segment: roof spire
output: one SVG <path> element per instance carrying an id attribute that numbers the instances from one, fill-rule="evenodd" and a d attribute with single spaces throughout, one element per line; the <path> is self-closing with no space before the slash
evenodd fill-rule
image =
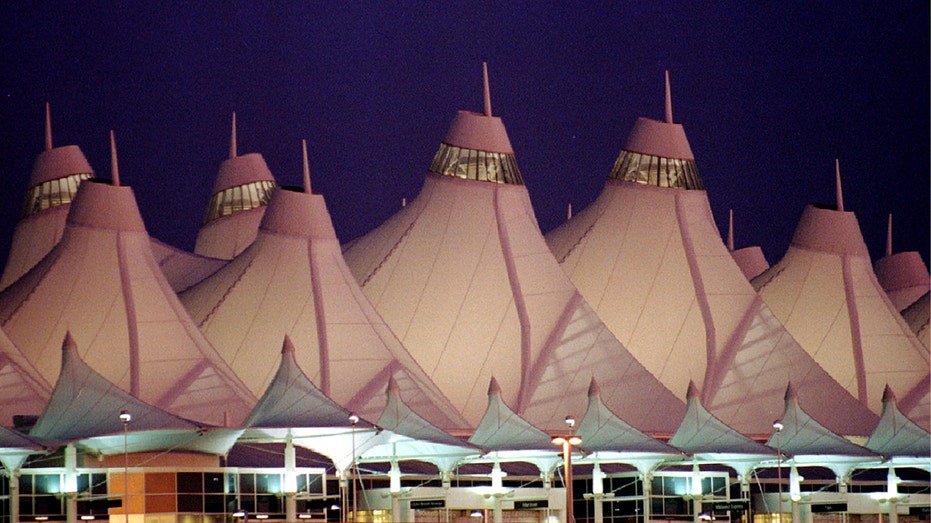
<path id="1" fill-rule="evenodd" d="M 734 228 L 733 209 L 729 209 L 729 222 L 728 226 L 727 247 L 729 251 L 734 252 Z"/>
<path id="2" fill-rule="evenodd" d="M 111 158 L 111 182 L 113 186 L 120 186 L 118 167 L 117 150 L 116 151 L 115 135 L 113 129 L 110 132 Z"/>
<path id="3" fill-rule="evenodd" d="M 665 119 L 666 123 L 673 123 L 671 93 L 669 74 L 669 70 L 665 70 Z"/>
<path id="4" fill-rule="evenodd" d="M 490 93 L 488 73 L 487 62 L 483 62 L 483 76 L 484 98 L 484 112 L 485 116 L 492 116 L 492 110 L 491 106 Z"/>
<path id="5" fill-rule="evenodd" d="M 572 207 L 572 203 L 570 202 L 568 203 L 567 216 L 567 221 L 572 219 L 573 212 Z"/>
<path id="6" fill-rule="evenodd" d="M 282 346 L 282 351 L 281 349 L 282 354 L 292 354 L 295 352 L 295 348 L 291 339 L 289 335 L 286 334 L 284 338 Z"/>
<path id="7" fill-rule="evenodd" d="M 234 158 L 237 157 L 237 136 L 236 119 L 236 115 L 235 110 L 232 114 L 231 136 L 230 145 L 230 158 Z"/>
<path id="8" fill-rule="evenodd" d="M 837 210 L 843 212 L 844 210 L 842 188 L 840 172 L 839 163 L 839 159 L 835 159 L 836 167 L 836 196 Z"/>
<path id="9" fill-rule="evenodd" d="M 303 166 L 303 184 L 304 192 L 308 194 L 312 193 L 311 188 L 310 174 L 306 140 L 307 139 L 303 139 L 302 142 Z"/>
<path id="10" fill-rule="evenodd" d="M 886 251 L 885 256 L 891 256 L 893 252 L 892 245 L 892 213 L 888 214 L 887 228 L 887 232 Z"/>
<path id="11" fill-rule="evenodd" d="M 46 102 L 45 111 L 45 149 L 50 151 L 53 147 L 51 125 L 50 106 L 49 102 Z"/>

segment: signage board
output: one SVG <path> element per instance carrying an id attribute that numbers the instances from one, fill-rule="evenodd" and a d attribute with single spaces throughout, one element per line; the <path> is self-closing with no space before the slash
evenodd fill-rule
<path id="1" fill-rule="evenodd" d="M 545 509 L 548 508 L 548 500 L 542 499 L 544 500 L 518 500 L 514 501 L 514 509 L 517 510 Z"/>
<path id="2" fill-rule="evenodd" d="M 445 508 L 445 500 L 441 499 L 420 499 L 416 500 L 410 500 L 410 509 L 414 510 L 433 509 L 438 509 Z"/>
<path id="3" fill-rule="evenodd" d="M 707 503 L 703 503 L 703 507 L 707 506 L 709 510 L 716 512 L 735 511 L 747 511 L 749 507 L 749 502 L 745 500 L 734 500 L 732 501 L 718 501 Z"/>
<path id="4" fill-rule="evenodd" d="M 844 512 L 848 511 L 847 502 L 830 502 L 826 503 L 820 502 L 818 503 L 811 503 L 810 509 L 812 513 L 823 513 Z"/>

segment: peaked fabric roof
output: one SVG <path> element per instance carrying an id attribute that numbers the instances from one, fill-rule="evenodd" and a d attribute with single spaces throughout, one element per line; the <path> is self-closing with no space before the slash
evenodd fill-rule
<path id="1" fill-rule="evenodd" d="M 822 456 L 827 455 L 875 458 L 876 454 L 868 449 L 852 443 L 846 439 L 833 433 L 810 416 L 799 406 L 797 394 L 791 382 L 786 389 L 785 398 L 785 410 L 780 420 L 783 426 L 779 434 L 774 433 L 766 444 L 773 448 L 781 447 L 782 451 L 791 455 L 797 460 L 802 456 Z"/>
<path id="2" fill-rule="evenodd" d="M 604 402 L 638 428 L 652 432 L 672 432 L 685 407 L 616 340 L 557 265 L 542 238 L 526 188 L 515 178 L 496 176 L 508 164 L 511 174 L 517 171 L 500 117 L 459 111 L 427 175 L 419 196 L 381 226 L 353 243 L 345 252 L 347 262 L 373 304 L 428 374 L 455 404 L 473 427 L 478 424 L 487 406 L 483 389 L 493 375 L 499 379 L 503 397 L 522 418 L 545 430 L 561 430 L 566 414 L 581 414 L 586 407 L 588 383 L 594 375 L 602 386 Z"/>
<path id="3" fill-rule="evenodd" d="M 437 428 L 411 410 L 401 399 L 397 384 L 392 380 L 389 384 L 387 392 L 387 405 L 377 425 L 399 436 L 391 438 L 382 446 L 374 447 L 366 452 L 364 458 L 370 460 L 415 459 L 435 464 L 443 472 L 449 472 L 463 459 L 470 456 L 476 456 L 480 453 L 479 449 Z"/>
<path id="4" fill-rule="evenodd" d="M 885 256 L 875 262 L 874 267 L 877 279 L 896 309 L 902 311 L 931 290 L 931 275 L 920 254 L 915 251 L 893 253 L 892 242 L 892 214 L 888 214 L 888 221 L 887 242 Z"/>
<path id="5" fill-rule="evenodd" d="M 589 404 L 576 432 L 582 439 L 583 449 L 594 451 L 642 452 L 672 454 L 679 454 L 678 450 L 656 439 L 650 437 L 628 424 L 613 413 L 604 403 L 601 398 L 601 392 L 596 380 L 592 378 L 589 390 Z"/>
<path id="6" fill-rule="evenodd" d="M 289 337 L 285 336 L 278 370 L 265 392 L 244 424 L 248 427 L 344 427 L 350 425 L 349 418 L 351 413 L 323 394 L 302 371 L 295 360 L 295 348 Z"/>
<path id="7" fill-rule="evenodd" d="M 854 213 L 806 206 L 787 252 L 780 262 L 754 280 L 754 285 L 775 314 L 809 354 L 852 394 L 875 412 L 880 412 L 883 389 L 887 383 L 902 395 L 899 405 L 908 416 L 927 430 L 931 424 L 931 360 L 928 349 L 921 344 L 889 301 L 877 280 Z"/>
<path id="8" fill-rule="evenodd" d="M 236 116 L 233 112 L 230 151 L 229 158 L 222 162 L 213 187 L 212 196 L 206 213 L 205 222 L 198 233 L 194 252 L 199 255 L 211 258 L 230 260 L 250 245 L 255 238 L 269 198 L 276 185 L 274 178 L 261 154 L 253 153 L 238 156 L 237 145 Z"/>
<path id="9" fill-rule="evenodd" d="M 46 103 L 46 139 L 44 151 L 38 155 L 32 171 L 21 218 L 14 230 L 10 251 L 0 281 L 0 289 L 6 288 L 24 274 L 44 257 L 61 238 L 68 209 L 81 181 L 94 176 L 94 172 L 80 148 L 75 145 L 53 147 L 52 141 L 50 108 Z"/>
<path id="10" fill-rule="evenodd" d="M 225 267 L 181 295 L 181 299 L 201 329 L 252 391 L 258 394 L 266 389 L 276 370 L 275 358 L 280 340 L 286 335 L 295 343 L 294 358 L 310 379 L 327 396 L 346 408 L 371 419 L 377 418 L 384 406 L 384 391 L 390 378 L 395 377 L 402 389 L 402 394 L 415 410 L 445 429 L 461 428 L 466 423 L 401 344 L 365 297 L 346 265 L 322 195 L 279 188 L 273 195 L 255 242 Z"/>
<path id="11" fill-rule="evenodd" d="M 931 457 L 931 434 L 917 425 L 902 414 L 898 408 L 895 396 L 891 388 L 887 386 L 884 392 L 883 401 L 883 411 L 878 424 L 871 435 L 865 446 L 876 453 L 886 456 L 912 456 Z"/>
<path id="12" fill-rule="evenodd" d="M 750 280 L 767 270 L 770 266 L 759 246 L 752 246 L 739 249 L 735 249 L 734 238 L 734 227 L 733 210 L 729 210 L 729 217 L 727 247 L 732 257 L 746 278 Z"/>
<path id="13" fill-rule="evenodd" d="M 0 329 L 0 426 L 13 426 L 13 416 L 23 415 L 30 416 L 37 416 L 42 412 L 51 393 L 51 387 L 46 380 L 14 344 L 2 329 Z"/>
<path id="14" fill-rule="evenodd" d="M 692 454 L 740 454 L 766 456 L 773 455 L 773 450 L 745 436 L 728 426 L 705 409 L 701 402 L 697 388 L 694 384 L 690 382 L 687 393 L 687 411 L 679 427 L 669 441 L 669 445 Z"/>
<path id="15" fill-rule="evenodd" d="M 169 414 L 134 397 L 97 373 L 81 359 L 73 338 L 67 333 L 62 343 L 60 359 L 61 369 L 53 392 L 44 411 L 30 432 L 31 436 L 52 440 L 67 441 L 102 435 L 122 432 L 123 426 L 119 416 L 123 410 L 131 413 L 133 430 L 180 429 L 195 429 L 199 427 L 194 423 Z"/>
<path id="16" fill-rule="evenodd" d="M 931 320 L 931 292 L 925 294 L 904 310 L 902 312 L 902 316 L 911 330 L 926 348 L 931 348 L 931 328 L 929 328 L 929 320 Z"/>
<path id="17" fill-rule="evenodd" d="M 535 427 L 523 419 L 511 409 L 501 397 L 501 390 L 496 379 L 492 378 L 488 390 L 488 400 L 486 412 L 469 440 L 470 444 L 488 450 L 552 450 L 553 446 L 550 436 Z"/>
<path id="18" fill-rule="evenodd" d="M 256 401 L 198 330 L 171 289 L 153 257 L 149 240 L 131 188 L 103 183 L 82 183 L 72 204 L 63 237 L 54 249 L 30 272 L 0 294 L 0 324 L 45 379 L 54 383 L 58 378 L 57 351 L 67 330 L 75 338 L 83 359 L 102 376 L 143 400 L 180 416 L 216 425 L 241 422 Z"/>
<path id="19" fill-rule="evenodd" d="M 41 441 L 40 440 L 7 428 L 0 426 L 0 462 L 9 474 L 18 470 L 30 455 L 37 454 L 41 454 L 47 452 L 52 445 L 51 442 Z"/>
<path id="20" fill-rule="evenodd" d="M 810 411 L 834 429 L 845 434 L 867 435 L 876 417 L 821 368 L 793 338 L 751 286 L 722 241 L 712 215 L 707 193 L 694 184 L 671 183 L 661 187 L 636 175 L 617 177 L 612 174 L 595 202 L 547 235 L 548 245 L 582 295 L 603 320 L 610 330 L 652 374 L 671 390 L 681 391 L 681 384 L 691 381 L 702 384 L 702 402 L 714 415 L 744 434 L 765 435 L 771 431 L 771 421 L 781 413 L 784 387 L 790 379 L 796 382 Z M 646 163 L 670 177 L 678 164 L 668 162 L 690 155 L 681 125 L 650 121 L 651 134 L 636 126 L 629 141 L 637 142 L 637 151 L 665 160 Z M 632 153 L 626 149 L 621 152 L 617 166 Z"/>
<path id="21" fill-rule="evenodd" d="M 212 258 L 190 253 L 152 238 L 151 243 L 151 248 L 161 270 L 172 289 L 177 293 L 189 288 L 214 273 L 227 263 L 227 260 Z"/>

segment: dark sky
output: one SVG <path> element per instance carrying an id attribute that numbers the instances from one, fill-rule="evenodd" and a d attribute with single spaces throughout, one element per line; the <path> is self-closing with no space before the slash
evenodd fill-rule
<path id="1" fill-rule="evenodd" d="M 760 244 L 772 264 L 782 257 L 805 204 L 834 202 L 834 158 L 840 158 L 846 208 L 856 212 L 873 258 L 883 255 L 887 213 L 894 213 L 894 251 L 929 250 L 929 2 L 737 2 L 733 3 L 677 2 L 443 2 L 91 2 L 4 3 L 0 9 L 0 144 L 2 148 L 0 206 L 0 254 L 5 256 L 35 156 L 43 149 L 44 102 L 51 102 L 55 145 L 78 144 L 100 176 L 109 176 L 108 130 L 116 130 L 122 183 L 133 186 L 150 234 L 191 251 L 220 162 L 227 156 L 231 111 L 237 111 L 240 153 L 261 152 L 280 184 L 300 183 L 300 139 L 308 139 L 314 189 L 325 196 L 342 242 L 370 231 L 418 193 L 429 163 L 457 109 L 482 111 L 481 62 L 488 61 L 494 113 L 503 117 L 544 232 L 564 221 L 568 202 L 578 211 L 595 198 L 637 116 L 663 118 L 663 70 L 670 69 L 675 120 L 684 124 L 720 230 L 726 233 L 728 208 L 735 209 L 737 247 Z"/>

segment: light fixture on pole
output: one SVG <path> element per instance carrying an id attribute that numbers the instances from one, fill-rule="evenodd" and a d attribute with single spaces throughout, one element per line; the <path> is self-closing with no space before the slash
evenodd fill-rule
<path id="1" fill-rule="evenodd" d="M 350 466 L 350 473 L 352 481 L 352 521 L 354 522 L 358 520 L 357 511 L 357 496 L 356 477 L 358 474 L 358 469 L 356 459 L 355 434 L 356 426 L 360 418 L 355 414 L 353 413 L 348 417 L 352 427 L 351 431 L 352 447 L 352 460 Z"/>
<path id="2" fill-rule="evenodd" d="M 582 443 L 582 438 L 573 434 L 575 423 L 575 418 L 571 416 L 566 416 L 565 421 L 569 431 L 567 436 L 557 436 L 552 439 L 553 444 L 562 446 L 564 466 L 564 476 L 566 495 L 566 523 L 574 523 L 573 504 L 572 476 L 571 459 L 571 447 L 576 446 Z"/>
<path id="3" fill-rule="evenodd" d="M 122 422 L 124 435 L 124 500 L 123 507 L 127 523 L 129 519 L 129 489 L 128 466 L 128 425 L 132 420 L 132 414 L 127 410 L 121 410 L 119 417 L 120 421 Z"/>
<path id="4" fill-rule="evenodd" d="M 782 523 L 783 518 L 782 515 L 782 485 L 781 462 L 782 455 L 781 452 L 781 431 L 784 427 L 780 419 L 778 419 L 772 423 L 776 432 L 777 450 L 777 470 L 778 492 L 778 522 Z"/>

